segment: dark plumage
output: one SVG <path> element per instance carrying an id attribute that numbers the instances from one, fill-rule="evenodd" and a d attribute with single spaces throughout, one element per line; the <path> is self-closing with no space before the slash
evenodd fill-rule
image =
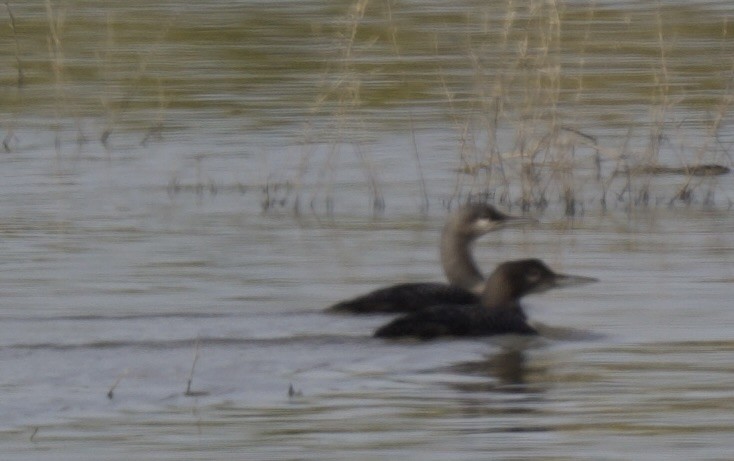
<path id="1" fill-rule="evenodd" d="M 597 279 L 554 273 L 542 261 L 535 259 L 527 259 L 501 263 L 488 279 L 480 302 L 466 305 L 434 305 L 398 318 L 375 331 L 375 336 L 384 338 L 413 337 L 426 340 L 442 336 L 483 336 L 501 334 L 537 334 L 536 330 L 530 326 L 519 302 L 522 297 L 528 294 L 542 292 L 552 288 L 575 285 L 594 281 Z"/>
<path id="2" fill-rule="evenodd" d="M 346 312 L 357 314 L 413 312 L 435 304 L 471 304 L 479 302 L 479 296 L 462 288 L 452 285 L 440 283 L 404 283 L 376 290 L 362 296 L 338 303 L 330 307 L 329 311 Z"/>
<path id="3" fill-rule="evenodd" d="M 471 245 L 478 238 L 491 231 L 512 225 L 519 225 L 535 221 L 531 219 L 506 215 L 487 204 L 478 203 L 465 206 L 450 215 L 443 230 L 441 240 L 441 261 L 444 272 L 450 283 L 404 283 L 379 289 L 358 297 L 337 303 L 326 310 L 333 312 L 345 312 L 359 314 L 412 312 L 436 304 L 469 304 L 478 303 L 485 281 L 471 254 Z"/>
<path id="4" fill-rule="evenodd" d="M 428 307 L 423 310 L 400 317 L 375 331 L 375 337 L 389 338 L 410 337 L 426 340 L 444 336 L 484 336 L 500 334 L 538 334 L 535 329 L 528 325 L 526 316 L 518 303 L 513 301 L 514 306 L 507 309 L 492 311 L 475 304 L 469 305 L 436 305 Z"/>

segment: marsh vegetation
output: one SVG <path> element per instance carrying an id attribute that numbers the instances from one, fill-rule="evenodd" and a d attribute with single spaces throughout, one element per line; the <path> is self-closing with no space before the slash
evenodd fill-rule
<path id="1" fill-rule="evenodd" d="M 388 170 L 396 166 L 413 187 L 412 199 L 422 209 L 479 195 L 526 211 L 551 208 L 573 216 L 588 210 L 635 209 L 665 205 L 732 206 L 732 193 L 721 188 L 720 178 L 731 166 L 731 116 L 734 43 L 726 5 L 702 7 L 663 2 L 646 8 L 629 8 L 606 2 L 514 1 L 433 6 L 363 0 L 308 4 L 299 15 L 291 15 L 289 2 L 266 4 L 239 3 L 180 8 L 173 2 L 98 7 L 94 2 L 6 3 L 8 45 L 2 51 L 4 150 L 21 150 L 46 130 L 58 159 L 81 149 L 113 156 L 122 149 L 144 152 L 151 145 L 192 139 L 205 141 L 178 156 L 190 166 L 172 165 L 161 183 L 170 192 L 208 194 L 254 190 L 261 208 L 332 213 L 336 207 L 353 207 L 339 200 L 345 188 L 359 187 L 370 209 L 378 212 L 396 200 Z M 241 155 L 256 158 L 237 181 L 222 177 L 207 165 L 207 159 L 233 143 L 241 143 Z M 392 147 L 382 144 L 380 132 L 398 137 Z M 246 142 L 258 133 L 255 147 Z M 265 137 L 268 149 L 257 145 Z"/>
<path id="2" fill-rule="evenodd" d="M 5 20 L 0 48 L 0 233 L 2 237 L 0 320 L 3 460 L 230 459 L 485 459 L 729 459 L 734 425 L 731 390 L 733 248 L 732 181 L 732 7 L 730 2 L 513 1 L 243 0 L 200 2 L 131 0 L 122 2 L 40 0 L 0 3 Z M 485 273 L 504 260 L 539 257 L 558 270 L 600 278 L 595 286 L 528 299 L 528 316 L 544 324 L 587 331 L 594 340 L 553 341 L 511 352 L 483 341 L 446 341 L 414 347 L 375 340 L 369 335 L 388 319 L 324 315 L 325 306 L 390 283 L 442 280 L 436 242 L 448 208 L 468 198 L 485 198 L 513 214 L 529 213 L 543 224 L 494 234 L 476 242 L 476 260 Z"/>

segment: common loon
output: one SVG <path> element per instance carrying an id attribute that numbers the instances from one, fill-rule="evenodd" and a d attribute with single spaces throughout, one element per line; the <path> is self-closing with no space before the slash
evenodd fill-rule
<path id="1" fill-rule="evenodd" d="M 593 278 L 555 273 L 538 259 L 525 259 L 501 263 L 488 279 L 479 303 L 460 305 L 434 305 L 398 318 L 380 328 L 375 332 L 375 336 L 385 338 L 414 337 L 426 340 L 442 336 L 484 336 L 511 333 L 525 335 L 538 334 L 537 330 L 527 323 L 527 318 L 519 302 L 522 297 L 529 294 L 542 292 L 554 288 L 576 285 L 597 281 Z"/>
<path id="2" fill-rule="evenodd" d="M 500 212 L 490 205 L 483 203 L 467 204 L 450 215 L 442 231 L 440 247 L 441 264 L 449 283 L 404 283 L 382 288 L 336 304 L 326 309 L 332 312 L 345 312 L 359 314 L 412 312 L 436 304 L 467 304 L 478 303 L 485 284 L 485 278 L 478 268 L 471 254 L 471 245 L 480 237 L 488 233 L 501 228 L 538 222 L 530 218 L 511 216 Z"/>

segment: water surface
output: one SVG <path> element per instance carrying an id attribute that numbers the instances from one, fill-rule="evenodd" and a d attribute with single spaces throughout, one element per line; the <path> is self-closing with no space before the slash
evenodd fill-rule
<path id="1" fill-rule="evenodd" d="M 83 2 L 9 4 L 16 27 L 6 29 L 1 53 L 3 155 L 0 173 L 0 291 L 0 402 L 4 416 L 0 431 L 4 460 L 386 459 L 729 459 L 732 448 L 732 287 L 734 283 L 734 176 L 635 175 L 625 167 L 647 162 L 676 166 L 711 162 L 731 167 L 731 7 L 726 1 L 692 5 L 668 1 L 654 7 L 626 2 L 501 4 L 497 3 L 366 2 L 363 16 L 353 2 L 128 2 L 118 5 Z M 549 327 L 574 329 L 574 338 L 546 337 L 531 341 L 490 339 L 407 343 L 372 339 L 371 332 L 390 318 L 329 315 L 322 310 L 334 302 L 393 282 L 442 280 L 436 246 L 446 209 L 470 194 L 479 194 L 516 214 L 525 211 L 541 220 L 537 226 L 489 235 L 477 244 L 477 258 L 485 272 L 507 259 L 537 256 L 559 271 L 597 277 L 600 283 L 527 298 L 528 315 Z M 455 171 L 479 166 L 472 176 Z"/>

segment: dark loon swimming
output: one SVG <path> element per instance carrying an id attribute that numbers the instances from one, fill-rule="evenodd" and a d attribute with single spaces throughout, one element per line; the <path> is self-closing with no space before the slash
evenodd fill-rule
<path id="1" fill-rule="evenodd" d="M 582 284 L 597 281 L 593 278 L 555 273 L 538 259 L 525 259 L 505 262 L 499 265 L 487 281 L 479 303 L 463 305 L 436 305 L 399 317 L 375 331 L 375 336 L 386 338 L 414 337 L 426 340 L 442 336 L 484 336 L 502 334 L 534 335 L 539 333 L 527 323 L 527 318 L 519 301 L 525 295 L 542 292 L 555 288 Z"/>
<path id="2" fill-rule="evenodd" d="M 475 203 L 464 206 L 450 215 L 442 231 L 440 247 L 441 264 L 449 283 L 403 283 L 379 289 L 358 297 L 337 303 L 326 310 L 334 312 L 346 312 L 358 314 L 410 312 L 435 304 L 467 304 L 478 303 L 485 284 L 485 278 L 478 268 L 471 254 L 471 245 L 480 237 L 492 231 L 506 227 L 537 222 L 533 219 L 507 215 L 496 210 L 493 206 L 482 203 Z"/>

